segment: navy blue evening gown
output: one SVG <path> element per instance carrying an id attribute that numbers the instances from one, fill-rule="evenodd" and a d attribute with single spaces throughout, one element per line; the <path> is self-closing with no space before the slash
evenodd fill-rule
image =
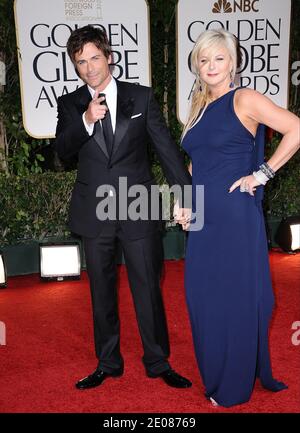
<path id="1" fill-rule="evenodd" d="M 234 89 L 209 104 L 200 121 L 188 131 L 183 140 L 183 147 L 192 159 L 192 172 L 193 188 L 197 185 L 204 185 L 204 228 L 200 231 L 190 231 L 188 237 L 185 270 L 186 297 L 191 323 L 196 356 L 201 376 L 206 389 L 206 396 L 214 398 L 220 405 L 227 407 L 249 401 L 256 377 L 259 377 L 263 386 L 273 392 L 286 388 L 284 384 L 275 380 L 272 375 L 268 344 L 268 327 L 274 301 L 270 275 L 266 235 L 261 203 L 262 187 L 258 187 L 255 198 L 246 193 L 240 192 L 239 188 L 229 194 L 228 189 L 238 179 L 253 172 L 263 161 L 263 145 L 264 131 L 260 124 L 255 138 L 243 125 L 235 113 L 233 104 L 235 92 L 239 89 Z"/>

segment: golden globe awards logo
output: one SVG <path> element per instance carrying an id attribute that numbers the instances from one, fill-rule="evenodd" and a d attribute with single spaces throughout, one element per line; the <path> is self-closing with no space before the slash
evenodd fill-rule
<path id="1" fill-rule="evenodd" d="M 242 0 L 230 2 L 226 0 L 218 0 L 218 2 L 215 2 L 213 6 L 212 12 L 215 13 L 234 13 L 238 11 L 243 12 L 259 12 L 259 11 L 256 4 L 260 1 L 258 0 Z"/>
<path id="2" fill-rule="evenodd" d="M 289 32 L 291 17 L 291 0 L 204 0 L 200 1 L 190 0 L 178 0 L 177 15 L 177 38 L 178 42 L 177 57 L 177 74 L 178 102 L 177 115 L 180 122 L 186 123 L 190 97 L 194 89 L 195 79 L 191 71 L 191 52 L 200 34 L 207 30 L 221 28 L 230 32 L 236 36 L 239 41 L 242 54 L 242 63 L 237 71 L 236 84 L 242 87 L 249 87 L 266 95 L 278 105 L 284 107 L 288 107 L 289 50 Z M 300 83 L 299 62 L 293 62 L 291 67 L 294 71 L 292 83 Z"/>

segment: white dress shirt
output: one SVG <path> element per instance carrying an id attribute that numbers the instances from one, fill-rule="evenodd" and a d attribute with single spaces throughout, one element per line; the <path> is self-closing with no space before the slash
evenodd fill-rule
<path id="1" fill-rule="evenodd" d="M 116 123 L 117 101 L 117 85 L 115 80 L 111 75 L 111 80 L 104 90 L 100 92 L 104 94 L 105 92 L 107 105 L 109 109 L 111 118 L 113 132 L 115 132 Z M 94 128 L 94 124 L 88 125 L 85 119 L 85 111 L 82 116 L 83 122 L 87 131 L 89 135 L 92 135 L 93 133 Z M 92 89 L 88 84 L 88 89 L 93 99 L 96 90 Z"/>

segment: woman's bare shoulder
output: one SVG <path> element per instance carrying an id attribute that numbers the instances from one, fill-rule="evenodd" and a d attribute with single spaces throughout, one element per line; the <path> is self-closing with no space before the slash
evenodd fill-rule
<path id="1" fill-rule="evenodd" d="M 253 89 L 245 87 L 241 87 L 236 90 L 236 99 L 241 101 L 248 100 L 249 102 L 249 99 L 252 100 L 264 98 L 267 98 L 259 92 Z"/>
<path id="2" fill-rule="evenodd" d="M 248 110 L 252 108 L 253 109 L 260 106 L 260 107 L 269 108 L 274 106 L 274 104 L 270 99 L 259 92 L 250 88 L 239 88 L 241 89 L 237 89 L 235 97 L 235 105 L 241 108 L 245 108 Z"/>

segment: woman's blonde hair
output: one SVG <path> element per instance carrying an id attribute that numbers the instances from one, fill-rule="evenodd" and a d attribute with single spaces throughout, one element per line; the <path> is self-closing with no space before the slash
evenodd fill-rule
<path id="1" fill-rule="evenodd" d="M 188 118 L 184 128 L 182 136 L 184 136 L 187 131 L 194 123 L 197 119 L 200 109 L 202 108 L 212 100 L 208 92 L 207 86 L 200 78 L 198 71 L 199 66 L 198 61 L 199 54 L 203 49 L 214 50 L 220 46 L 224 46 L 228 51 L 231 58 L 233 67 L 232 66 L 231 75 L 232 81 L 234 81 L 237 67 L 240 66 L 241 60 L 241 55 L 238 40 L 233 34 L 223 29 L 214 29 L 210 30 L 207 30 L 200 34 L 195 44 L 191 54 L 191 70 L 196 77 L 195 85 L 192 96 Z"/>

